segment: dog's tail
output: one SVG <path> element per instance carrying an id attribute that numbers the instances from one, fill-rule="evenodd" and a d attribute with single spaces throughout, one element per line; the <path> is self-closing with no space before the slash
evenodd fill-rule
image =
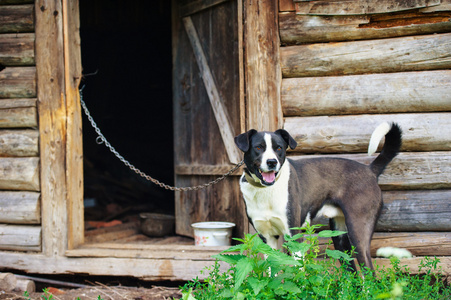
<path id="1" fill-rule="evenodd" d="M 373 133 L 371 137 L 369 146 L 368 151 L 368 155 L 371 155 L 375 153 L 381 140 L 385 135 L 385 142 L 382 150 L 380 154 L 370 165 L 371 170 L 378 176 L 384 171 L 386 167 L 399 152 L 402 144 L 402 131 L 398 124 L 394 123 L 390 124 L 386 122 L 378 126 Z"/>

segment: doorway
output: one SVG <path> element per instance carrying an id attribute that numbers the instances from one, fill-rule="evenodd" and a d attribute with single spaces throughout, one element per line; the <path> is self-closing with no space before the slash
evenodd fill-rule
<path id="1" fill-rule="evenodd" d="M 83 98 L 95 121 L 107 140 L 129 162 L 145 173 L 169 185 L 174 183 L 172 95 L 171 1 L 162 0 L 156 1 L 136 0 L 132 1 L 120 0 L 80 0 L 80 30 L 83 73 Z M 85 240 L 90 243 L 95 230 L 107 231 L 105 226 L 121 224 L 120 228 L 125 229 L 124 235 L 129 236 L 131 226 L 139 233 L 139 213 L 144 212 L 160 213 L 170 215 L 174 215 L 174 194 L 159 187 L 141 177 L 129 169 L 103 145 L 96 142 L 97 135 L 84 114 L 83 121 Z"/>

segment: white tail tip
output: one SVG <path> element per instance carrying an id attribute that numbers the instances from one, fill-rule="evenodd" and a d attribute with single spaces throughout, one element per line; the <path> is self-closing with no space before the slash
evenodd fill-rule
<path id="1" fill-rule="evenodd" d="M 368 151 L 368 155 L 370 156 L 375 153 L 382 138 L 390 131 L 391 127 L 391 126 L 388 122 L 384 122 L 377 127 L 372 134 L 369 144 Z"/>
<path id="2" fill-rule="evenodd" d="M 389 258 L 390 257 L 396 257 L 400 259 L 403 258 L 409 258 L 413 257 L 412 253 L 408 250 L 403 248 L 387 247 L 382 247 L 377 250 L 376 255 L 376 256 Z"/>

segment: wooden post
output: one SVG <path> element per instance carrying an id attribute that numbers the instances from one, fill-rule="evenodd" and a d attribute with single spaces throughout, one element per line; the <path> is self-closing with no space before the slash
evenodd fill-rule
<path id="1" fill-rule="evenodd" d="M 281 81 L 282 77 L 281 72 L 279 56 L 279 51 L 280 43 L 278 31 L 278 1 L 267 0 L 255 1 L 243 1 L 244 7 L 244 43 L 245 53 L 244 60 L 245 68 L 247 123 L 247 129 L 253 128 L 259 130 L 274 130 L 282 126 L 283 120 L 280 97 Z"/>

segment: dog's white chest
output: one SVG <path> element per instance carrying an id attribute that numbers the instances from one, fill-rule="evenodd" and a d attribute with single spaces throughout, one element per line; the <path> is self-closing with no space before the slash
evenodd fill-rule
<path id="1" fill-rule="evenodd" d="M 251 218 L 256 230 L 264 236 L 271 236 L 287 234 L 289 233 L 289 228 L 287 216 L 287 209 L 289 192 L 288 191 L 288 184 L 290 172 L 288 162 L 281 167 L 280 175 L 274 185 L 267 187 L 256 187 L 246 182 L 240 181 L 240 185 L 243 196 L 246 203 L 247 214 Z"/>

